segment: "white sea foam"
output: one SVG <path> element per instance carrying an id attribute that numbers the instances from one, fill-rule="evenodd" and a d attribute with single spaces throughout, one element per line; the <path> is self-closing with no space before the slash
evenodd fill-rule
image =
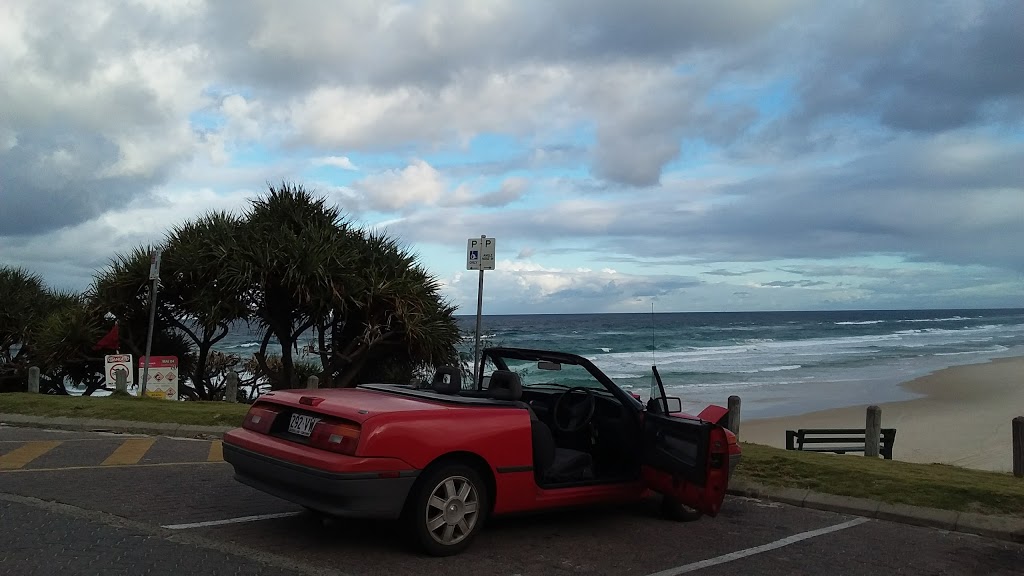
<path id="1" fill-rule="evenodd" d="M 921 319 L 905 319 L 897 320 L 897 322 L 917 323 L 928 322 L 936 322 L 959 321 L 963 321 L 981 318 L 981 316 L 973 317 L 954 316 L 952 317 Z"/>
<path id="2" fill-rule="evenodd" d="M 868 321 L 846 321 L 836 322 L 833 324 L 839 326 L 856 325 L 869 325 L 878 324 L 886 322 L 886 320 L 872 320 Z"/>

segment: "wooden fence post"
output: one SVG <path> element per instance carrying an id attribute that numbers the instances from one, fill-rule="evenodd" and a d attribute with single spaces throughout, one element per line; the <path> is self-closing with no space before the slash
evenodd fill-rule
<path id="1" fill-rule="evenodd" d="M 225 401 L 232 403 L 237 403 L 238 399 L 237 396 L 239 377 L 237 373 L 233 371 L 229 371 L 225 376 Z"/>
<path id="2" fill-rule="evenodd" d="M 317 389 L 319 381 L 318 377 L 314 375 L 308 378 L 306 388 L 309 389 Z"/>
<path id="3" fill-rule="evenodd" d="M 40 375 L 40 370 L 38 366 L 33 366 L 29 368 L 28 385 L 28 392 L 33 393 L 39 393 Z"/>
<path id="4" fill-rule="evenodd" d="M 124 370 L 117 370 L 115 373 L 115 392 L 127 393 L 127 372 Z"/>
<path id="5" fill-rule="evenodd" d="M 727 428 L 735 434 L 738 441 L 739 437 L 739 433 L 741 417 L 741 401 L 740 396 L 732 395 L 728 397 L 728 402 L 727 406 L 728 410 L 727 421 Z"/>
<path id="6" fill-rule="evenodd" d="M 1017 477 L 1024 477 L 1024 416 L 1014 417 L 1012 424 L 1013 473 Z"/>
<path id="7" fill-rule="evenodd" d="M 865 434 L 865 457 L 878 458 L 880 451 L 881 421 L 881 410 L 878 406 L 872 405 L 867 408 Z"/>

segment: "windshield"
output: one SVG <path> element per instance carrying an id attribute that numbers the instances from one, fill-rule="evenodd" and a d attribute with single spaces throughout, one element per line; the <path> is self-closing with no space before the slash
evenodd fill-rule
<path id="1" fill-rule="evenodd" d="M 482 389 L 487 388 L 491 373 L 497 369 L 506 369 L 516 372 L 520 377 L 523 389 L 584 387 L 599 393 L 611 393 L 598 376 L 590 372 L 586 360 L 561 356 L 555 356 L 519 350 L 512 351 L 491 349 L 485 354 L 482 369 Z M 627 402 L 640 404 L 633 396 L 626 395 Z M 601 374 L 599 368 L 589 365 L 597 374 Z"/>
<path id="2" fill-rule="evenodd" d="M 522 361 L 511 359 L 507 361 L 509 368 L 519 374 L 524 388 L 547 386 L 552 386 L 569 388 L 574 387 L 583 387 L 598 390 L 606 390 L 605 386 L 592 375 L 582 366 L 577 365 Z"/>

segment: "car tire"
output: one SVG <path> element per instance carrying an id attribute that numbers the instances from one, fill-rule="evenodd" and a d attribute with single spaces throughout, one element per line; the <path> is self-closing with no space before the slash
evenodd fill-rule
<path id="1" fill-rule="evenodd" d="M 461 463 L 449 463 L 427 470 L 417 483 L 404 512 L 403 519 L 415 545 L 421 550 L 432 556 L 448 556 L 460 553 L 468 547 L 481 529 L 489 511 L 490 499 L 487 486 L 475 468 Z"/>

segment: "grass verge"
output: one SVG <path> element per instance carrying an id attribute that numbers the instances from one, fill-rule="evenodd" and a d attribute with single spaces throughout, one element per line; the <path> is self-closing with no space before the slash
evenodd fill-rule
<path id="1" fill-rule="evenodd" d="M 122 420 L 156 423 L 169 423 L 218 426 L 240 426 L 249 406 L 245 404 L 233 404 L 225 402 L 176 402 L 152 398 L 143 398 L 128 396 L 96 397 L 50 395 L 23 393 L 0 393 L 0 413 L 14 413 L 27 415 Z"/>
<path id="2" fill-rule="evenodd" d="M 771 486 L 806 489 L 818 492 L 941 509 L 988 514 L 1024 515 L 1024 480 L 1007 473 L 981 471 L 940 464 L 921 464 L 870 458 L 852 454 L 845 455 L 791 451 L 755 444 L 741 443 L 743 456 L 736 470 L 736 477 Z"/>
<path id="3" fill-rule="evenodd" d="M 754 444 L 742 443 L 743 457 L 736 471 L 738 477 L 765 485 L 806 489 L 826 493 L 943 509 L 991 514 L 1024 515 L 1024 480 L 1007 473 L 988 472 L 938 464 L 919 464 L 888 460 L 866 458 L 862 456 L 790 451 Z M 220 402 L 172 402 L 152 398 L 56 396 L 22 393 L 0 393 L 0 413 L 15 413 L 42 416 L 55 416 L 221 426 L 239 426 L 249 405 Z"/>

